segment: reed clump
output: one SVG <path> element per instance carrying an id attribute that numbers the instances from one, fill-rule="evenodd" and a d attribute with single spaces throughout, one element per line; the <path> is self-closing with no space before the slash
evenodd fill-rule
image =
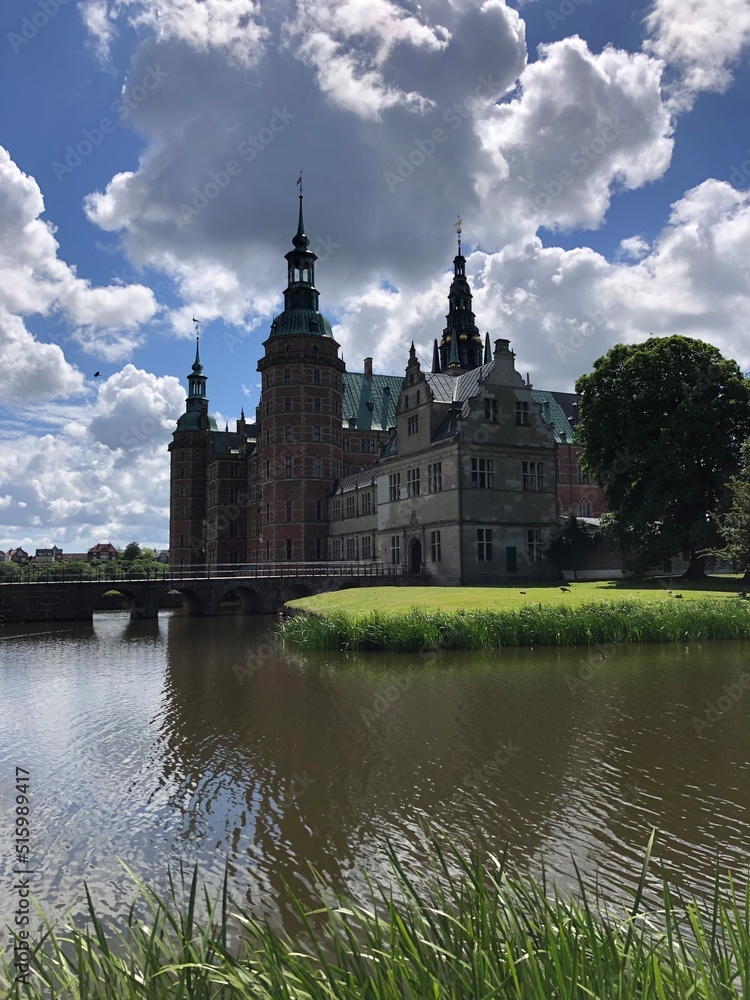
<path id="1" fill-rule="evenodd" d="M 481 650 L 510 646 L 572 646 L 619 642 L 637 643 L 750 638 L 750 602 L 738 600 L 646 601 L 623 599 L 597 601 L 579 605 L 549 604 L 532 604 L 519 608 L 447 612 L 414 608 L 401 614 L 374 612 L 364 615 L 351 615 L 340 612 L 323 615 L 298 614 L 279 625 L 279 634 L 284 641 L 308 650 L 331 650 L 412 652 L 443 648 Z"/>
<path id="2" fill-rule="evenodd" d="M 683 899 L 664 883 L 658 911 L 643 902 L 649 852 L 631 904 L 615 912 L 580 883 L 575 898 L 564 897 L 541 881 L 512 875 L 501 858 L 486 861 L 434 844 L 432 871 L 426 879 L 408 874 L 391 853 L 392 882 L 386 887 L 373 887 L 365 904 L 323 894 L 320 909 L 308 914 L 299 902 L 300 934 L 287 938 L 235 908 L 224 884 L 219 900 L 205 899 L 205 919 L 196 919 L 200 901 L 195 871 L 187 895 L 171 888 L 165 899 L 140 885 L 150 915 L 145 920 L 132 908 L 122 928 L 115 934 L 98 918 L 89 897 L 89 926 L 66 934 L 48 928 L 44 941 L 34 946 L 28 985 L 14 984 L 14 971 L 6 961 L 0 973 L 2 996 L 88 1000 L 206 1000 L 220 998 L 257 998 L 261 1000 L 443 1000 L 543 1000 L 570 998 L 613 1000 L 726 1000 L 750 996 L 750 894 L 739 892 L 731 881 L 725 896 L 717 889 L 709 903 Z"/>

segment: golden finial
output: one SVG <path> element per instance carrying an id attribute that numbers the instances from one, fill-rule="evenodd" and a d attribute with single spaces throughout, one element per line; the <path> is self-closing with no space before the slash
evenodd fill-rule
<path id="1" fill-rule="evenodd" d="M 458 255 L 461 256 L 461 243 L 462 225 L 462 221 L 459 215 L 456 222 L 454 225 L 457 234 L 458 244 Z"/>

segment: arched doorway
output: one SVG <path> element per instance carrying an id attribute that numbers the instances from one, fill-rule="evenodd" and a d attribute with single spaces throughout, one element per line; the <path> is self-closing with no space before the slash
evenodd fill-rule
<path id="1" fill-rule="evenodd" d="M 409 554 L 409 567 L 411 575 L 416 575 L 421 572 L 422 562 L 422 547 L 419 539 L 414 539 L 411 544 Z"/>

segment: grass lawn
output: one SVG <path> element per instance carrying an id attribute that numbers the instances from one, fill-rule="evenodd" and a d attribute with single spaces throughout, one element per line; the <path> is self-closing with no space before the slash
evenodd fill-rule
<path id="1" fill-rule="evenodd" d="M 676 594 L 682 594 L 684 600 L 728 597 L 734 597 L 741 588 L 740 577 L 722 575 L 695 582 L 663 578 L 642 580 L 579 582 L 564 584 L 571 592 L 564 592 L 559 585 L 518 585 L 494 587 L 385 587 L 353 588 L 290 601 L 287 606 L 319 614 L 342 612 L 353 615 L 363 615 L 376 611 L 384 613 L 406 613 L 413 609 L 437 611 L 518 609 L 525 605 L 554 604 L 580 605 L 594 601 L 629 598 L 647 601 L 673 601 Z"/>

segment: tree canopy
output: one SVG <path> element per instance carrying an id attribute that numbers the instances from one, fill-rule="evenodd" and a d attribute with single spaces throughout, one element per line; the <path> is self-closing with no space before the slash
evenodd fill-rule
<path id="1" fill-rule="evenodd" d="M 575 429 L 575 442 L 583 446 L 585 466 L 604 489 L 619 541 L 637 555 L 636 566 L 645 568 L 684 551 L 690 554 L 689 576 L 703 573 L 703 561 L 697 553 L 715 540 L 715 526 L 710 517 L 720 509 L 726 483 L 737 469 L 742 443 L 750 432 L 750 385 L 735 362 L 724 358 L 716 348 L 701 341 L 681 336 L 653 337 L 639 345 L 617 345 L 595 362 L 592 372 L 575 382 L 580 398 L 578 423 Z"/>
<path id="2" fill-rule="evenodd" d="M 713 517 L 723 544 L 708 550 L 707 554 L 726 560 L 737 570 L 745 574 L 743 582 L 750 586 L 750 437 L 741 446 L 739 469 L 727 485 L 730 500 L 728 510 Z"/>

